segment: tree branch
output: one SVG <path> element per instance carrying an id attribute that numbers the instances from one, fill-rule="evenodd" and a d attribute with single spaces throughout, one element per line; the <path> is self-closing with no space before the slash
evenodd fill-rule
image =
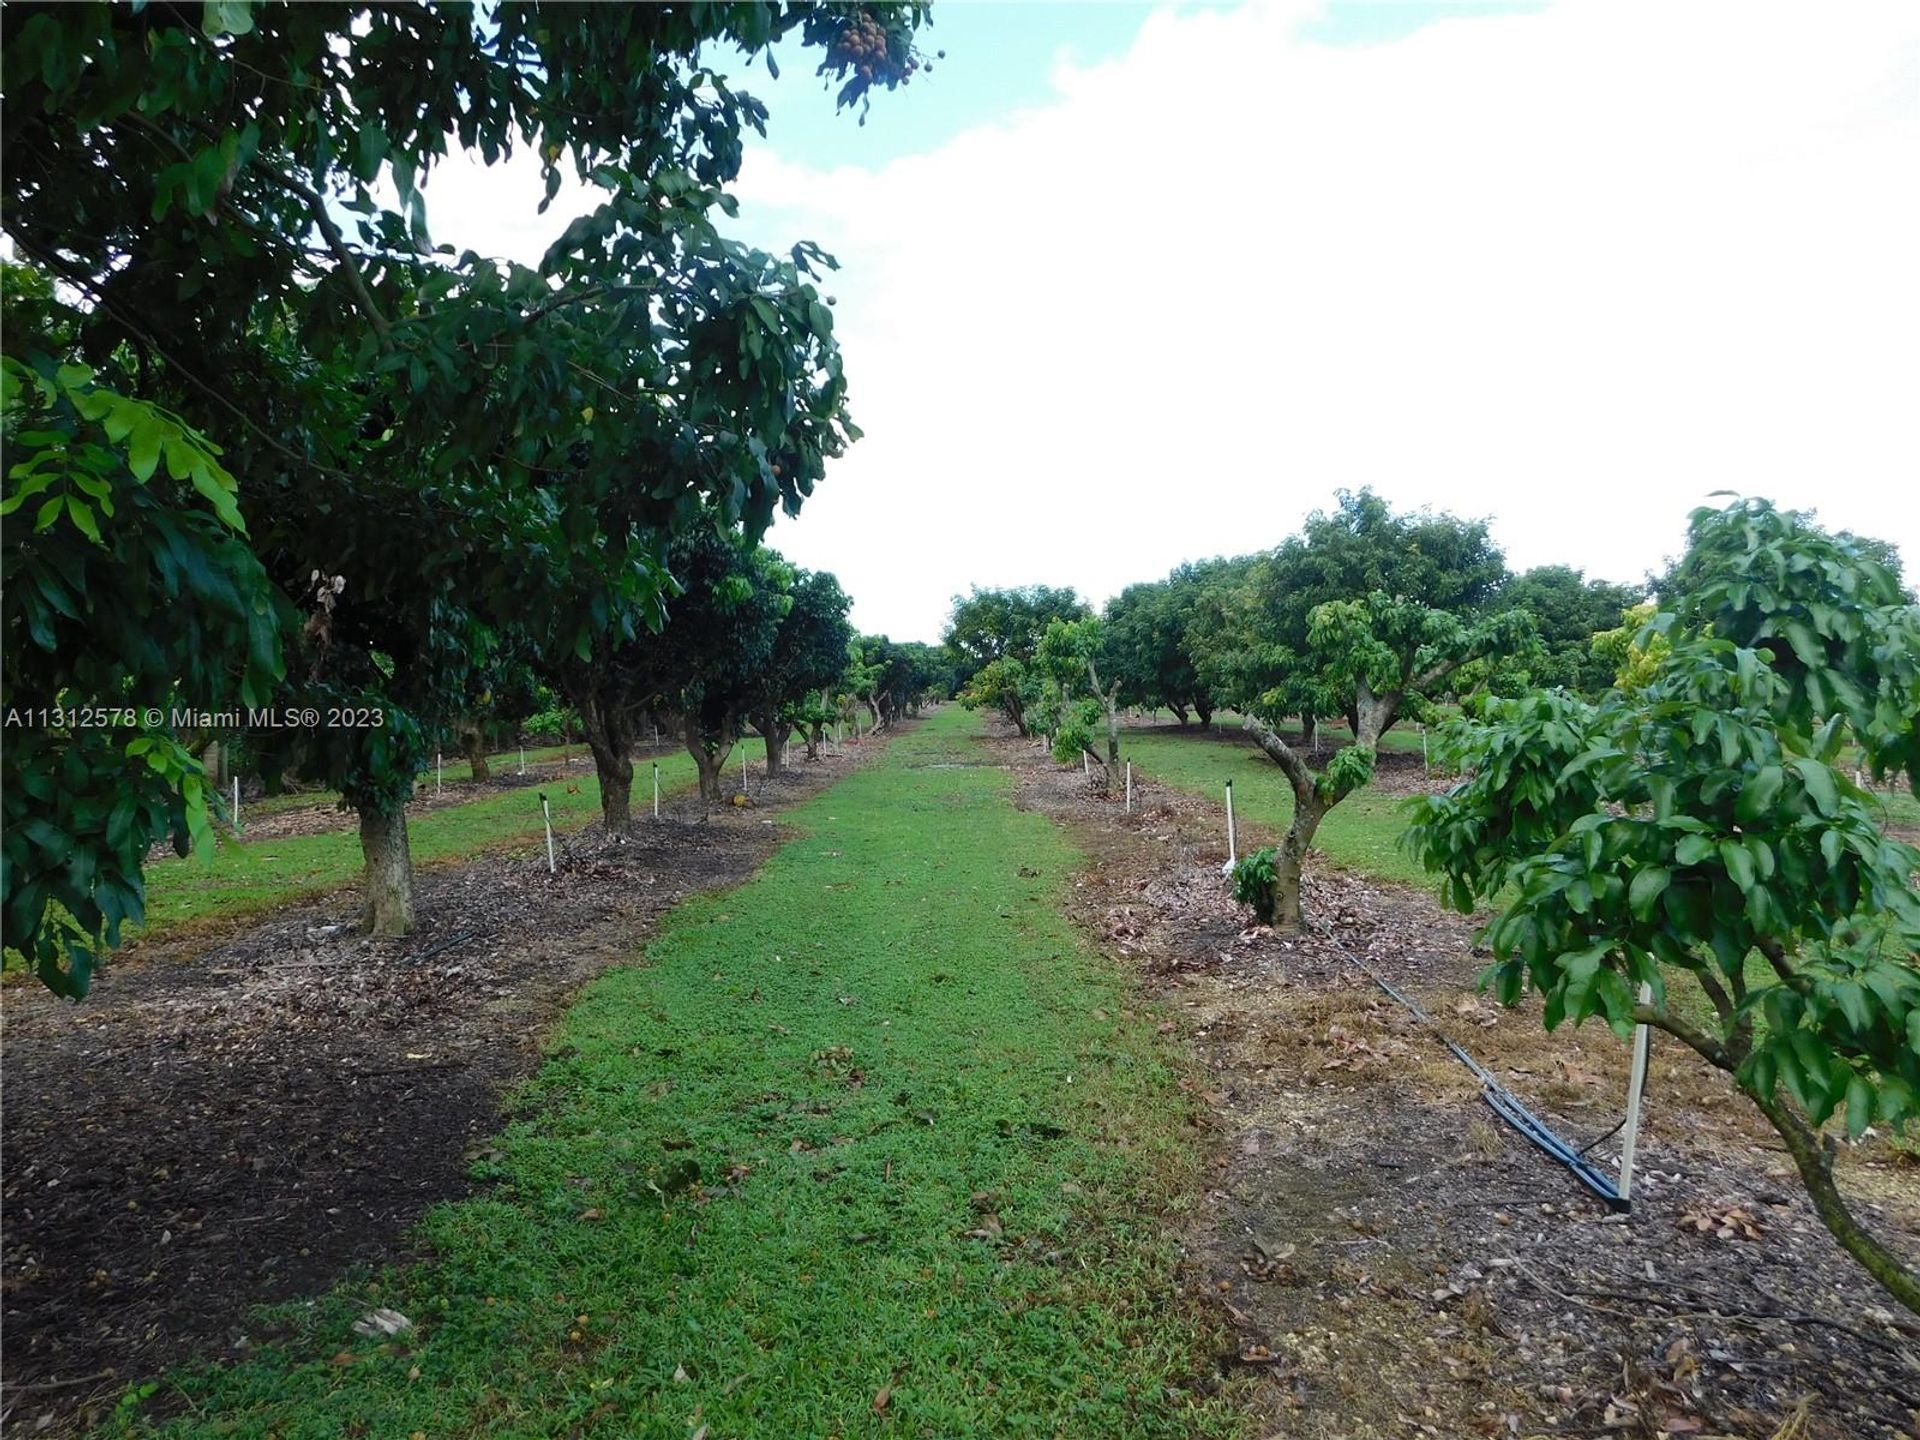
<path id="1" fill-rule="evenodd" d="M 260 162 L 263 172 L 306 202 L 317 226 L 345 276 L 359 304 L 382 341 L 390 339 L 391 325 L 377 304 L 360 271 L 356 257 L 346 244 L 340 230 L 327 211 L 324 196 L 297 177 Z"/>
<path id="2" fill-rule="evenodd" d="M 1262 750 L 1279 765 L 1287 776 L 1298 799 L 1317 796 L 1317 778 L 1304 759 L 1269 726 L 1257 716 L 1248 714 L 1243 717 L 1243 729 L 1253 735 Z"/>

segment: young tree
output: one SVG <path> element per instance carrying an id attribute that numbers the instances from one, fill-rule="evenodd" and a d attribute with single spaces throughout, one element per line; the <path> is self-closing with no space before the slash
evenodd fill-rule
<path id="1" fill-rule="evenodd" d="M 1300 875 L 1317 828 L 1330 810 L 1372 777 L 1379 737 L 1404 715 L 1421 713 L 1460 667 L 1482 657 L 1522 650 L 1531 642 L 1531 619 L 1515 613 L 1483 614 L 1506 571 L 1484 523 L 1427 514 L 1397 515 L 1370 492 L 1341 493 L 1337 512 L 1311 516 L 1303 535 L 1245 568 L 1238 591 L 1218 598 L 1204 636 L 1204 668 L 1244 717 L 1244 727 L 1286 774 L 1295 799 L 1291 823 L 1274 859 L 1276 924 L 1290 930 L 1301 926 Z M 1346 717 L 1355 739 L 1320 771 L 1276 729 L 1282 716 L 1336 714 Z"/>
<path id="2" fill-rule="evenodd" d="M 1119 738 L 1119 712 L 1123 702 L 1121 689 L 1112 677 L 1115 668 L 1109 647 L 1109 633 L 1102 619 L 1093 617 L 1072 621 L 1055 620 L 1049 623 L 1035 658 L 1040 671 L 1061 686 L 1064 697 L 1079 692 L 1094 702 L 1105 729 L 1105 754 L 1102 760 L 1105 785 L 1110 793 L 1124 783 Z M 1068 735 L 1076 750 L 1083 748 L 1093 754 L 1094 737 L 1076 725 Z"/>
<path id="3" fill-rule="evenodd" d="M 1839 1242 L 1906 1306 L 1920 1311 L 1920 1278 L 1855 1219 L 1833 1180 L 1834 1141 L 1818 1129 L 1839 1113 L 1854 1137 L 1873 1122 L 1905 1126 L 1920 1106 L 1920 853 L 1882 833 L 1872 801 L 1849 783 L 1838 762 L 1850 742 L 1877 776 L 1903 771 L 1920 793 L 1920 611 L 1901 594 L 1896 576 L 1853 541 L 1823 534 L 1802 517 L 1749 500 L 1693 514 L 1687 561 L 1696 581 L 1678 612 L 1662 612 L 1645 629 L 1672 643 L 1645 683 L 1589 703 L 1558 691 L 1491 703 L 1453 738 L 1454 758 L 1471 776 L 1449 795 L 1416 800 L 1409 842 L 1463 911 L 1507 894 L 1484 936 L 1496 959 L 1487 975 L 1506 1004 L 1531 987 L 1543 993 L 1548 1027 L 1598 1014 L 1625 1037 L 1638 1022 L 1659 1028 L 1729 1075 L 1779 1133 L 1819 1214 Z"/>
<path id="4" fill-rule="evenodd" d="M 998 710 L 1023 738 L 1032 735 L 1029 713 L 1041 698 L 1039 678 L 1022 660 L 1010 656 L 993 659 L 973 673 L 958 694 L 962 704 L 970 709 L 985 707 Z"/>

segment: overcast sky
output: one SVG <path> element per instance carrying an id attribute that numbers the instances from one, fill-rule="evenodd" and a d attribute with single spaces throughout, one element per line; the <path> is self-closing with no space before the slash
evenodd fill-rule
<path id="1" fill-rule="evenodd" d="M 856 599 L 856 624 L 901 639 L 937 639 L 952 596 L 974 584 L 1071 584 L 1095 602 L 1188 559 L 1273 546 L 1343 487 L 1372 486 L 1395 503 L 1489 517 L 1513 567 L 1569 563 L 1596 577 L 1634 581 L 1680 547 L 1687 511 L 1718 488 L 1760 494 L 1897 543 L 1920 571 L 1920 4 L 1588 0 L 1505 6 L 1285 3 L 1197 7 L 941 4 L 927 46 L 949 52 L 924 81 L 876 99 L 866 127 L 834 115 L 803 62 L 752 82 L 774 113 L 742 176 L 742 236 L 773 248 L 815 238 L 843 261 L 832 289 L 862 442 L 836 463 L 798 521 L 778 524 L 771 541 L 799 563 L 835 571 Z M 477 186 L 451 169 L 428 188 L 437 237 L 530 259 L 568 216 L 523 220 L 502 176 Z"/>

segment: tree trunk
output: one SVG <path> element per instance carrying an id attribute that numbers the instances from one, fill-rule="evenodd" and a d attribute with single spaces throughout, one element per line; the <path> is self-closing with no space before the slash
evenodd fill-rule
<path id="1" fill-rule="evenodd" d="M 1175 716 L 1178 724 L 1181 728 L 1185 728 L 1189 725 L 1187 706 L 1180 703 L 1172 703 L 1171 708 Z"/>
<path id="2" fill-rule="evenodd" d="M 759 726 L 765 741 L 766 753 L 766 772 L 768 776 L 784 773 L 786 746 L 793 727 L 770 718 L 764 725 Z"/>
<path id="3" fill-rule="evenodd" d="M 463 732 L 460 738 L 463 752 L 469 763 L 472 780 L 486 783 L 491 777 L 484 737 L 478 729 L 471 729 Z"/>
<path id="4" fill-rule="evenodd" d="M 587 745 L 593 758 L 599 784 L 604 828 L 611 834 L 624 835 L 630 830 L 633 769 L 630 757 L 631 745 L 625 726 L 606 709 L 595 703 L 576 701 Z"/>
<path id="5" fill-rule="evenodd" d="M 1301 874 L 1317 828 L 1327 814 L 1350 790 L 1337 790 L 1329 796 L 1322 796 L 1316 775 L 1303 758 L 1266 723 L 1253 715 L 1243 717 L 1243 727 L 1286 774 L 1294 795 L 1294 818 L 1275 855 L 1276 929 L 1296 933 L 1303 927 L 1304 915 L 1301 899 Z"/>
<path id="6" fill-rule="evenodd" d="M 1194 707 L 1200 723 L 1204 727 L 1211 725 L 1215 708 L 1210 699 L 1196 696 L 1193 701 Z M 1182 717 L 1182 724 L 1186 723 Z"/>
<path id="7" fill-rule="evenodd" d="M 359 813 L 361 843 L 365 862 L 365 902 L 362 927 L 373 936 L 398 937 L 411 933 L 415 924 L 411 861 L 406 816 L 403 808 L 389 812 L 363 808 Z"/>
<path id="8" fill-rule="evenodd" d="M 1832 1150 L 1823 1146 L 1818 1133 L 1779 1095 L 1765 1099 L 1755 1096 L 1756 1102 L 1785 1142 L 1816 1211 L 1843 1250 L 1860 1263 L 1896 1300 L 1913 1312 L 1920 1313 L 1920 1276 L 1903 1265 L 1900 1259 L 1857 1223 L 1832 1179 Z"/>
<path id="9" fill-rule="evenodd" d="M 208 743 L 199 755 L 207 785 L 216 790 L 227 789 L 229 778 L 224 765 L 225 747 L 217 740 Z"/>
<path id="10" fill-rule="evenodd" d="M 710 742 L 697 716 L 689 715 L 684 721 L 683 732 L 686 747 L 696 763 L 701 800 L 708 805 L 721 803 L 723 796 L 722 772 L 734 743 L 725 737 L 732 726 L 723 725 L 719 733 L 721 738 Z"/>
<path id="11" fill-rule="evenodd" d="M 1314 836 L 1327 810 L 1315 794 L 1304 800 L 1296 789 L 1293 821 L 1275 854 L 1275 885 L 1276 897 L 1274 927 L 1285 933 L 1298 933 L 1303 927 L 1301 884 L 1304 864 Z"/>
<path id="12" fill-rule="evenodd" d="M 1311 753 L 1318 754 L 1318 716 L 1303 713 L 1300 718 L 1302 737 L 1302 746 Z"/>
<path id="13" fill-rule="evenodd" d="M 1354 743 L 1377 749 L 1381 738 L 1396 720 L 1401 697 L 1396 693 L 1375 697 L 1365 685 L 1360 685 L 1351 714 Z"/>
<path id="14" fill-rule="evenodd" d="M 810 761 L 818 760 L 823 739 L 823 725 L 816 721 L 811 724 L 805 732 L 806 758 Z"/>

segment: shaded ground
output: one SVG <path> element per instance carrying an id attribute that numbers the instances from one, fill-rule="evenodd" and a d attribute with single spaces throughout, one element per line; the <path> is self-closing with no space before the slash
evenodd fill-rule
<path id="1" fill-rule="evenodd" d="M 1626 1050 L 1601 1028 L 1547 1036 L 1535 1011 L 1502 1012 L 1476 995 L 1469 926 L 1421 894 L 1315 866 L 1308 906 L 1331 933 L 1289 940 L 1247 925 L 1218 876 L 1225 852 L 1214 807 L 1137 779 L 1135 815 L 1015 740 L 991 742 L 1020 773 L 1022 803 L 1067 821 L 1096 861 L 1077 886 L 1077 913 L 1112 952 L 1133 958 L 1197 1048 L 1215 1121 L 1215 1176 L 1187 1236 L 1186 1283 L 1229 1315 L 1241 1339 L 1222 1369 L 1260 1373 L 1259 1418 L 1284 1437 L 1639 1435 L 1898 1437 L 1920 1432 L 1920 1327 L 1837 1248 L 1811 1211 L 1782 1151 L 1722 1078 L 1672 1043 L 1656 1043 L 1632 1219 L 1618 1217 L 1491 1114 L 1466 1070 L 1351 963 L 1356 953 L 1402 988 L 1576 1147 L 1599 1139 L 1621 1118 Z M 1920 1173 L 1871 1142 L 1844 1155 L 1841 1180 L 1865 1223 L 1920 1255 Z M 1612 1141 L 1593 1149 L 1603 1171 L 1618 1165 Z"/>
<path id="2" fill-rule="evenodd" d="M 5 991 L 4 1309 L 6 1392 L 0 1420 L 54 1435 L 99 1418 L 125 1385 L 193 1355 L 244 1350 L 251 1307 L 316 1292 L 356 1266 L 398 1259 L 406 1230 L 431 1203 L 466 1192 L 475 1148 L 498 1128 L 498 1096 L 532 1069 L 545 1027 L 581 983 L 632 954 L 662 912 L 690 892 L 740 883 L 779 840 L 767 811 L 819 790 L 883 748 L 869 743 L 768 781 L 762 803 L 702 820 L 697 799 L 677 796 L 662 823 L 640 822 L 631 841 L 614 846 L 597 830 L 568 838 L 554 876 L 541 849 L 423 873 L 417 880 L 421 930 L 403 941 L 372 941 L 354 933 L 358 897 L 344 893 L 289 909 L 217 942 L 188 938 L 130 947 L 78 1007 L 23 985 Z"/>

